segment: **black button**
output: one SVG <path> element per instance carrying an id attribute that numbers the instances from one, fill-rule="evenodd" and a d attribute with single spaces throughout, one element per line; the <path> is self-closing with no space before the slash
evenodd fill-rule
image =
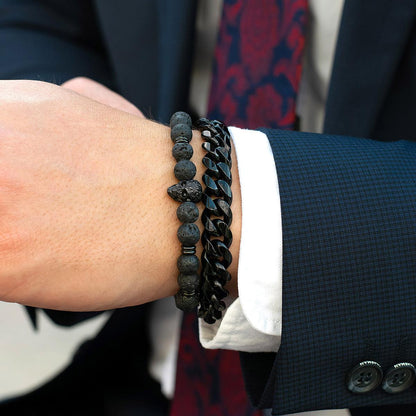
<path id="1" fill-rule="evenodd" d="M 363 361 L 356 366 L 348 373 L 346 381 L 349 390 L 354 393 L 365 393 L 369 392 L 373 390 L 380 385 L 383 377 L 382 367 L 377 362 L 371 361 Z"/>
<path id="2" fill-rule="evenodd" d="M 385 377 L 383 381 L 382 387 L 386 392 L 394 394 L 402 392 L 406 390 L 413 385 L 416 377 L 416 370 L 414 366 L 410 363 L 398 363 L 392 367 L 388 370 Z"/>

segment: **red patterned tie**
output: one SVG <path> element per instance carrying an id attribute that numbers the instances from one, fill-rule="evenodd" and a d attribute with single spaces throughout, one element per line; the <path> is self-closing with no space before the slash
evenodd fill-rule
<path id="1" fill-rule="evenodd" d="M 304 44 L 304 35 L 307 6 L 307 0 L 225 0 L 215 55 L 215 61 L 208 113 L 210 118 L 223 120 L 227 124 L 241 127 L 254 128 L 263 126 L 287 129 L 292 129 L 295 121 L 295 102 L 301 74 L 301 60 Z M 251 407 L 245 392 L 242 375 L 237 352 L 222 350 L 204 350 L 199 343 L 197 321 L 194 314 L 186 314 L 183 321 L 178 360 L 175 394 L 171 410 L 171 416 L 255 416 L 263 414 Z"/>
<path id="2" fill-rule="evenodd" d="M 292 129 L 295 121 L 295 104 L 301 73 L 301 60 L 304 47 L 304 37 L 307 9 L 307 0 L 225 0 L 217 47 L 215 53 L 215 63 L 208 111 L 209 117 L 222 120 L 228 125 L 250 128 L 267 127 L 285 129 Z"/>

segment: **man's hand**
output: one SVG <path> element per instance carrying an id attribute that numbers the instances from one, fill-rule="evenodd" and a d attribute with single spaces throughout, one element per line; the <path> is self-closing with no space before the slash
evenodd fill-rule
<path id="1" fill-rule="evenodd" d="M 168 197 L 166 189 L 176 181 L 173 174 L 174 160 L 171 155 L 172 144 L 168 128 L 150 121 L 104 105 L 63 88 L 46 83 L 29 81 L 0 81 L 0 300 L 10 301 L 47 308 L 71 310 L 100 310 L 139 304 L 174 294 L 177 289 L 176 260 L 181 249 L 175 234 L 179 224 L 175 214 L 177 204 Z M 234 166 L 234 223 L 233 266 L 237 265 L 241 215 L 238 175 Z M 194 158 L 200 179 L 203 152 L 200 145 L 200 136 L 196 133 L 193 140 Z"/>

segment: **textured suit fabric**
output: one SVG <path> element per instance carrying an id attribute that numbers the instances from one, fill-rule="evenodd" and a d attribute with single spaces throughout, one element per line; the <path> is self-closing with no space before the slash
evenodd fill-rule
<path id="1" fill-rule="evenodd" d="M 385 370 L 396 362 L 404 361 L 415 362 L 416 337 L 413 332 L 416 322 L 414 273 L 416 266 L 414 251 L 416 244 L 416 222 L 413 214 L 416 201 L 416 143 L 401 141 L 388 143 L 345 137 L 265 130 L 270 140 L 277 166 L 281 199 L 283 234 L 283 320 L 282 341 L 269 382 L 273 384 L 273 392 L 263 404 L 272 406 L 278 414 L 314 409 L 363 406 L 413 402 L 415 398 L 413 390 L 390 396 L 380 389 L 368 394 L 354 395 L 347 390 L 345 380 L 348 371 L 360 361 L 373 360 L 379 362 Z M 255 357 L 245 354 L 245 359 L 251 360 Z"/>
<path id="2" fill-rule="evenodd" d="M 416 362 L 414 331 L 414 281 L 415 265 L 411 255 L 415 248 L 414 199 L 414 144 L 408 142 L 380 143 L 357 139 L 273 131 L 267 131 L 276 161 L 282 200 L 284 249 L 283 290 L 283 329 L 281 349 L 278 354 L 241 354 L 247 389 L 257 404 L 273 405 L 276 413 L 318 408 L 365 406 L 415 401 L 412 391 L 389 396 L 379 389 L 365 395 L 353 395 L 345 389 L 345 375 L 350 368 L 363 359 L 377 360 L 385 368 L 399 361 Z M 165 121 L 170 113 L 180 108 L 186 109 L 186 95 L 178 85 L 188 85 L 191 54 L 187 48 L 192 44 L 175 41 L 190 38 L 193 21 L 193 0 L 177 0 L 167 15 L 163 9 L 169 2 L 147 0 L 123 2 L 123 7 L 109 0 L 86 1 L 42 0 L 0 0 L 0 77 L 5 78 L 33 78 L 59 83 L 78 75 L 88 76 L 115 88 L 154 118 Z M 416 71 L 415 2 L 411 0 L 397 2 L 386 0 L 348 0 L 343 15 L 329 96 L 325 130 L 330 133 L 365 135 L 386 140 L 416 139 L 413 123 L 416 91 L 414 75 Z M 78 355 L 69 369 L 62 375 L 67 381 L 49 387 L 67 402 L 66 388 L 83 382 L 83 373 L 71 370 L 76 366 L 98 373 L 105 361 L 124 353 L 121 373 L 116 366 L 108 369 L 108 377 L 96 377 L 98 391 L 104 387 L 109 401 L 116 390 L 104 386 L 112 376 L 133 379 L 138 374 L 131 364 L 138 356 L 127 345 L 136 345 L 134 328 L 120 321 L 109 323 L 107 331 L 116 335 L 89 343 L 90 353 Z M 120 311 L 120 319 L 125 313 L 126 322 L 146 322 L 139 309 Z M 119 339 L 121 344 L 117 350 L 108 349 L 105 341 Z M 168 55 L 173 62 L 166 62 L 163 55 L 171 48 L 177 52 Z M 48 404 L 46 400 L 31 402 L 44 408 Z M 72 314 L 69 323 L 86 317 Z M 102 360 L 94 361 L 93 356 L 103 353 Z M 90 398 L 92 407 L 98 396 L 94 394 Z M 148 377 L 143 365 L 141 376 Z M 42 408 L 31 407 L 43 415 Z M 136 393 L 129 391 L 129 398 L 134 398 Z M 140 359 L 146 361 L 146 353 Z"/>
<path id="3" fill-rule="evenodd" d="M 332 134 L 341 134 L 354 136 L 375 138 L 379 140 L 394 140 L 399 138 L 416 139 L 416 133 L 411 122 L 416 110 L 416 82 L 413 71 L 416 67 L 416 3 L 412 0 L 404 0 L 399 3 L 391 0 L 346 0 L 343 12 L 326 106 L 324 132 Z"/>

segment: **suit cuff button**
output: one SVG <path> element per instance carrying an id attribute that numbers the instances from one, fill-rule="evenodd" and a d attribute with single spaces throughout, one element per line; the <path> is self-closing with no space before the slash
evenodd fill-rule
<path id="1" fill-rule="evenodd" d="M 402 392 L 406 390 L 411 387 L 414 383 L 416 376 L 416 370 L 414 366 L 410 363 L 405 362 L 396 364 L 388 370 L 385 376 L 383 381 L 382 386 L 385 392 L 393 394 Z"/>
<path id="2" fill-rule="evenodd" d="M 363 361 L 354 367 L 348 374 L 346 380 L 347 387 L 351 392 L 356 393 L 367 393 L 373 390 L 378 387 L 381 383 L 383 378 L 383 372 L 381 366 L 377 362 L 373 361 Z"/>

